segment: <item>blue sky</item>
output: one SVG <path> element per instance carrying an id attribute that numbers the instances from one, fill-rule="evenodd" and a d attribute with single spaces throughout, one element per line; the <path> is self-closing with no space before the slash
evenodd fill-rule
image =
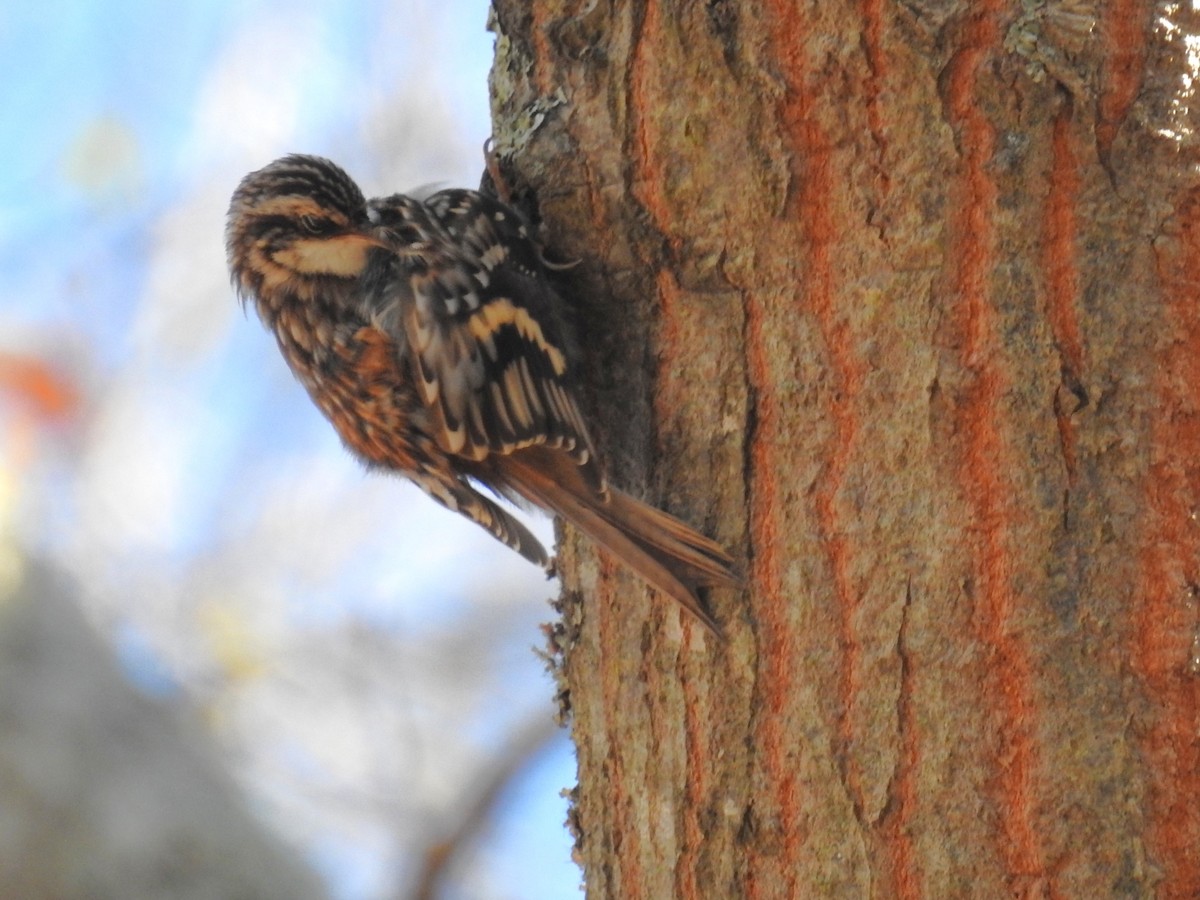
<path id="1" fill-rule="evenodd" d="M 327 877 L 336 897 L 367 898 L 394 892 L 412 863 L 395 855 L 427 822 L 392 831 L 348 800 L 323 822 L 320 801 L 280 797 L 281 782 L 306 790 L 290 767 L 298 757 L 349 793 L 373 790 L 372 773 L 395 775 L 366 710 L 382 704 L 411 727 L 418 782 L 393 781 L 388 788 L 420 795 L 411 808 L 437 820 L 439 802 L 454 802 L 453 780 L 438 760 L 468 772 L 525 717 L 548 711 L 552 690 L 532 652 L 552 591 L 537 571 L 399 482 L 362 473 L 285 370 L 268 335 L 236 306 L 224 268 L 223 217 L 229 194 L 241 175 L 288 151 L 316 152 L 338 159 L 372 194 L 434 181 L 476 184 L 488 129 L 487 76 L 492 50 L 484 0 L 336 3 L 272 2 L 57 2 L 8 5 L 0 14 L 0 283 L 0 353 L 39 357 L 75 384 L 83 400 L 75 422 L 22 464 L 16 537 L 87 578 L 93 619 L 107 627 L 133 679 L 156 691 L 201 698 L 221 713 L 217 741 L 240 756 L 243 778 L 263 809 L 308 809 L 285 833 Z M 571 897 L 579 881 L 562 825 L 566 807 L 557 792 L 574 781 L 574 759 L 563 737 L 514 786 L 481 858 L 498 880 L 495 896 Z M 412 681 L 391 696 L 384 677 L 367 697 L 354 649 L 339 649 L 363 628 L 378 635 L 378 667 L 394 666 Z M 288 732 L 286 752 L 241 723 L 262 707 L 282 714 L 318 709 Z M 333 752 L 316 701 L 344 703 L 353 746 Z M 292 696 L 270 672 L 315 679 Z M 342 660 L 323 684 L 308 655 Z M 482 645 L 459 641 L 475 627 Z"/>

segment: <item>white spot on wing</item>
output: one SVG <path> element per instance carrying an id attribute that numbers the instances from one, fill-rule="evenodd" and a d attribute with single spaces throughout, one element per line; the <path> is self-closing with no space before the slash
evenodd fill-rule
<path id="1" fill-rule="evenodd" d="M 506 256 L 506 250 L 504 246 L 500 244 L 493 244 L 480 256 L 480 261 L 488 271 L 505 260 Z"/>

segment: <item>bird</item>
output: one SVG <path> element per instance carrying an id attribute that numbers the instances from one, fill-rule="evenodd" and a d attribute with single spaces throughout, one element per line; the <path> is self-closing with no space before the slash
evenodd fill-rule
<path id="1" fill-rule="evenodd" d="M 369 200 L 343 168 L 322 157 L 293 153 L 247 175 L 232 193 L 225 236 L 231 279 L 243 306 L 252 303 L 263 324 L 274 334 L 285 361 L 350 451 L 368 467 L 404 475 L 440 504 L 461 514 L 553 577 L 555 562 L 526 526 L 488 494 L 557 514 L 607 550 L 648 583 L 672 598 L 719 638 L 723 631 L 700 597 L 700 587 L 741 585 L 731 557 L 721 545 L 674 517 L 611 485 L 577 400 L 580 352 L 569 326 L 568 308 L 546 273 L 550 264 L 524 215 L 495 195 L 467 189 L 444 189 L 421 199 L 401 193 Z"/>

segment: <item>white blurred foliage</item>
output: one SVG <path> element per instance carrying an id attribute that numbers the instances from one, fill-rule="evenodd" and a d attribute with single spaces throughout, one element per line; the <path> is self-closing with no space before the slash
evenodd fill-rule
<path id="1" fill-rule="evenodd" d="M 322 20 L 315 10 L 301 7 L 284 12 L 281 8 L 262 8 L 223 46 L 197 104 L 194 137 L 188 144 L 196 159 L 206 162 L 230 160 L 242 166 L 249 165 L 264 148 L 280 147 L 297 133 L 306 96 L 303 87 L 312 76 L 329 77 L 342 65 L 340 59 L 324 50 Z"/>
<path id="2" fill-rule="evenodd" d="M 143 366 L 170 363 L 174 365 L 196 364 L 210 357 L 229 338 L 229 329 L 241 325 L 244 318 L 237 304 L 228 301 L 230 283 L 226 267 L 223 234 L 229 179 L 209 177 L 168 209 L 153 226 L 153 251 L 149 257 L 144 298 L 138 306 L 131 336 L 134 364 Z"/>
<path id="3" fill-rule="evenodd" d="M 190 438 L 188 425 L 196 419 L 187 415 L 191 399 L 179 386 L 144 381 L 132 373 L 125 373 L 107 391 L 92 423 L 92 440 L 86 445 L 80 467 L 80 524 L 82 533 L 97 542 L 92 549 L 106 557 L 167 551 L 178 539 L 177 529 L 185 520 L 182 490 L 187 472 L 182 460 Z"/>

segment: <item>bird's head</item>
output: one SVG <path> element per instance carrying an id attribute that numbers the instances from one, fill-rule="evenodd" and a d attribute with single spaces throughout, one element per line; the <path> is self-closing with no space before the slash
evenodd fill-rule
<path id="1" fill-rule="evenodd" d="M 365 198 L 355 182 L 338 166 L 324 158 L 290 154 L 246 176 L 233 194 L 228 217 L 226 239 L 230 270 L 239 295 L 269 303 L 270 296 L 280 290 L 307 297 L 327 288 L 331 282 L 346 282 L 359 277 L 366 268 L 370 251 L 383 243 L 372 234 Z"/>

